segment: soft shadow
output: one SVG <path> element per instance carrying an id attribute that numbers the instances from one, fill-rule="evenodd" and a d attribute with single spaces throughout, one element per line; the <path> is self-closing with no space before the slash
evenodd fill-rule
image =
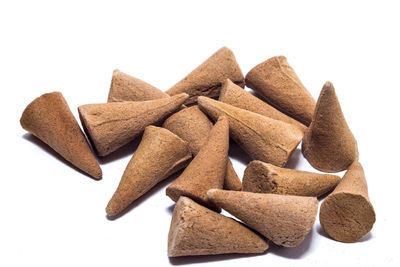
<path id="1" fill-rule="evenodd" d="M 317 233 L 321 235 L 322 236 L 337 242 L 341 242 L 336 240 L 335 240 L 330 237 L 324 230 L 321 225 L 318 225 L 317 228 Z M 360 243 L 368 241 L 373 238 L 372 232 L 369 232 L 369 233 L 360 239 L 355 242 L 356 243 Z"/>
<path id="2" fill-rule="evenodd" d="M 202 263 L 203 263 L 228 260 L 240 258 L 247 258 L 261 256 L 266 254 L 266 252 L 258 254 L 230 254 L 214 255 L 192 256 L 177 257 L 173 258 L 170 257 L 169 260 L 172 265 L 197 264 Z"/>
<path id="3" fill-rule="evenodd" d="M 286 165 L 285 168 L 294 169 L 296 169 L 297 168 L 300 161 L 301 153 L 302 155 L 301 150 L 302 149 L 296 148 L 297 149 L 293 152 Z"/>
<path id="4" fill-rule="evenodd" d="M 252 161 L 252 160 L 248 154 L 242 149 L 241 149 L 239 145 L 234 142 L 235 141 L 230 140 L 229 152 L 229 156 L 233 158 L 246 165 L 250 162 Z"/>
<path id="5" fill-rule="evenodd" d="M 171 216 L 173 212 L 175 207 L 175 203 L 166 208 L 167 212 L 171 214 Z"/>
<path id="6" fill-rule="evenodd" d="M 139 136 L 132 141 L 120 148 L 108 155 L 103 157 L 99 157 L 98 159 L 101 164 L 107 164 L 114 161 L 124 158 L 133 154 L 136 150 L 141 142 L 142 136 Z"/>
<path id="7" fill-rule="evenodd" d="M 289 247 L 284 247 L 276 245 L 271 242 L 269 244 L 270 246 L 268 252 L 285 258 L 292 259 L 299 259 L 303 257 L 309 249 L 310 248 L 312 239 L 313 231 L 311 230 L 310 232 L 299 246 L 291 248 Z"/>

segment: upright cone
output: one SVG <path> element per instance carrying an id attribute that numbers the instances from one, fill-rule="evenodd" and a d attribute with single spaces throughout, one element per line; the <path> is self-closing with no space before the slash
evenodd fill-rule
<path id="1" fill-rule="evenodd" d="M 144 132 L 142 140 L 138 148 L 126 168 L 119 185 L 116 191 L 109 202 L 106 211 L 109 216 L 114 216 L 120 213 L 134 201 L 144 194 L 159 182 L 165 179 L 188 164 L 191 158 L 191 154 L 187 143 L 176 135 L 166 129 L 153 126 L 147 126 Z"/>
<path id="2" fill-rule="evenodd" d="M 302 147 L 302 152 L 304 156 L 313 167 L 324 172 L 338 172 L 347 169 L 352 163 L 358 159 L 358 150 L 357 143 L 345 120 L 337 97 L 332 83 L 326 82 L 320 94 L 311 125 L 306 132 L 303 138 Z"/>
<path id="3" fill-rule="evenodd" d="M 175 207 L 170 227 L 168 238 L 168 257 L 174 257 L 196 255 L 209 255 L 235 253 L 261 253 L 268 249 L 268 245 L 266 241 L 258 235 L 238 222 L 232 219 L 210 210 L 198 204 L 186 197 L 180 197 Z"/>
<path id="4" fill-rule="evenodd" d="M 45 94 L 37 98 L 28 105 L 21 116 L 20 123 L 23 128 L 37 137 L 48 145 L 64 158 L 75 166 L 96 179 L 102 178 L 102 172 L 99 165 L 94 156 L 85 137 L 71 111 L 66 101 L 60 92 L 54 92 Z"/>
<path id="5" fill-rule="evenodd" d="M 359 162 L 354 162 L 350 167 L 335 190 L 328 196 L 322 204 L 320 210 L 320 223 L 328 235 L 337 241 L 346 242 L 354 242 L 366 235 L 371 230 L 376 219 L 374 209 L 369 199 L 367 185 L 363 168 Z"/>
<path id="6" fill-rule="evenodd" d="M 278 56 L 269 59 L 261 63 L 255 67 L 245 77 L 246 85 L 251 88 L 259 94 L 268 102 L 280 110 L 309 126 L 311 122 L 315 106 L 315 101 L 311 95 L 304 86 L 294 71 L 288 63 L 286 57 L 282 56 Z"/>
<path id="7" fill-rule="evenodd" d="M 191 106 L 193 107 L 186 108 L 172 115 L 164 122 L 163 127 L 176 134 L 184 140 L 188 142 L 191 151 L 193 155 L 197 155 L 203 145 L 207 143 L 208 137 L 213 125 L 204 113 L 199 110 L 198 106 Z M 227 169 L 224 181 L 224 188 L 230 190 L 235 190 L 240 191 L 242 187 L 241 182 L 234 169 L 230 160 L 228 159 Z"/>
<path id="8" fill-rule="evenodd" d="M 211 189 L 207 193 L 209 200 L 233 215 L 250 227 L 263 235 L 276 244 L 286 247 L 294 247 L 300 244 L 311 229 L 314 223 L 318 209 L 318 202 L 316 198 L 310 197 L 271 194 L 264 194 L 239 191 L 228 191 L 215 189 Z"/>
<path id="9" fill-rule="evenodd" d="M 298 128 L 290 124 L 264 116 L 242 109 L 205 97 L 199 97 L 198 102 L 201 109 L 213 119 L 216 120 L 219 116 L 224 115 L 229 118 L 230 135 L 252 158 L 273 164 L 277 166 L 284 166 L 303 137 L 303 132 Z"/>
<path id="10" fill-rule="evenodd" d="M 207 143 L 204 145 L 196 156 L 184 171 L 166 190 L 166 194 L 174 201 L 178 201 L 180 196 L 186 196 L 212 209 L 219 210 L 212 203 L 208 201 L 206 193 L 210 188 L 222 188 L 226 171 L 226 166 L 228 157 L 229 137 L 229 127 L 227 117 L 221 116 L 210 132 Z"/>
<path id="11" fill-rule="evenodd" d="M 284 195 L 312 196 L 317 197 L 321 196 L 333 190 L 340 181 L 340 177 L 335 175 L 314 173 L 289 169 L 279 167 L 256 160 L 251 162 L 250 162 L 245 170 L 243 180 L 243 191 L 258 193 L 272 193 Z"/>
<path id="12" fill-rule="evenodd" d="M 180 94 L 173 97 L 147 101 L 133 102 L 118 102 L 102 104 L 91 104 L 80 106 L 78 109 L 82 123 L 87 134 L 90 138 L 99 156 L 105 156 L 131 141 L 144 131 L 145 127 L 158 122 L 169 115 L 180 107 L 184 101 L 188 98 L 188 94 Z"/>
<path id="13" fill-rule="evenodd" d="M 198 96 L 218 97 L 222 83 L 225 79 L 229 78 L 236 84 L 244 88 L 244 77 L 237 63 L 233 53 L 230 49 L 224 47 L 220 49 L 183 79 L 172 87 L 166 93 L 172 96 L 181 93 L 186 93 L 190 95 L 189 99 L 185 103 L 188 104 L 196 102 Z"/>

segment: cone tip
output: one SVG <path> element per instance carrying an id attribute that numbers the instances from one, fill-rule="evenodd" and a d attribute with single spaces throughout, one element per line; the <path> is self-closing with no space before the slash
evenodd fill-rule
<path id="1" fill-rule="evenodd" d="M 114 69 L 113 71 L 113 75 L 120 73 L 120 70 L 118 69 Z"/>
<path id="2" fill-rule="evenodd" d="M 335 90 L 333 85 L 332 82 L 328 81 L 326 81 L 324 85 L 321 94 L 323 91 L 323 93 L 331 91 L 334 92 Z"/>
<path id="3" fill-rule="evenodd" d="M 219 189 L 209 189 L 207 192 L 207 198 L 211 200 L 214 199 L 215 194 L 219 191 L 221 190 Z"/>

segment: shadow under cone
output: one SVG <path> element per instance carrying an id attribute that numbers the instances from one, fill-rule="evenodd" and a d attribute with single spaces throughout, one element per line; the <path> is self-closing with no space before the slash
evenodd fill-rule
<path id="1" fill-rule="evenodd" d="M 174 257 L 196 255 L 210 255 L 234 253 L 261 253 L 268 249 L 268 244 L 263 238 L 238 222 L 232 219 L 217 213 L 198 204 L 186 197 L 180 197 L 175 207 L 168 236 L 168 257 Z"/>
<path id="2" fill-rule="evenodd" d="M 43 95 L 37 98 L 28 105 L 21 116 L 20 123 L 23 128 L 37 137 L 42 141 L 48 145 L 64 158 L 75 166 L 96 179 L 102 178 L 102 172 L 98 163 L 94 156 L 84 135 L 70 109 L 66 101 L 60 92 L 51 92 Z"/>
<path id="3" fill-rule="evenodd" d="M 154 100 L 133 102 L 134 101 L 108 103 L 102 104 L 91 104 L 80 106 L 78 109 L 81 120 L 85 130 L 96 150 L 98 156 L 105 156 L 131 141 L 144 131 L 145 127 L 158 122 L 169 115 L 180 107 L 187 98 L 188 94 L 180 94 L 172 97 Z"/>
<path id="4" fill-rule="evenodd" d="M 315 197 L 311 197 L 271 194 L 266 194 L 237 191 L 229 191 L 216 189 L 212 189 L 207 192 L 208 199 L 242 221 L 251 228 L 255 230 L 276 244 L 286 247 L 294 247 L 300 244 L 311 229 L 314 223 L 318 209 L 318 202 Z"/>
<path id="5" fill-rule="evenodd" d="M 244 87 L 244 77 L 237 63 L 233 53 L 230 49 L 223 47 L 216 52 L 204 62 L 184 78 L 167 91 L 165 92 L 172 96 L 181 93 L 187 93 L 190 97 L 184 104 L 188 104 L 196 102 L 198 96 L 218 97 L 219 95 L 221 86 L 223 81 L 228 78 L 240 86 Z"/>
<path id="6" fill-rule="evenodd" d="M 347 169 L 352 163 L 358 159 L 358 150 L 357 143 L 346 122 L 333 86 L 331 82 L 326 82 L 321 91 L 317 104 L 311 125 L 305 133 L 302 144 L 302 152 L 304 156 L 313 167 L 324 172 L 338 172 Z"/>
<path id="7" fill-rule="evenodd" d="M 224 115 L 228 117 L 231 137 L 254 159 L 271 163 L 277 166 L 284 166 L 303 137 L 303 132 L 298 128 L 290 124 L 281 121 L 275 120 L 265 116 L 242 109 L 205 97 L 199 97 L 198 102 L 200 109 L 210 116 L 215 121 L 219 116 Z"/>
<path id="8" fill-rule="evenodd" d="M 320 223 L 327 234 L 335 240 L 343 242 L 354 242 L 366 235 L 371 230 L 376 219 L 374 209 L 369 199 L 367 185 L 363 168 L 359 162 L 354 162 L 349 168 L 342 179 L 342 180 L 336 188 L 325 200 L 322 204 L 320 210 Z"/>

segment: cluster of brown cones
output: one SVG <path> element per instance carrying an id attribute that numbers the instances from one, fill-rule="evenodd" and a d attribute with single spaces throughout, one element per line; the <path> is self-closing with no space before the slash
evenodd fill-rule
<path id="1" fill-rule="evenodd" d="M 338 241 L 353 242 L 366 235 L 372 228 L 375 218 L 374 209 L 369 200 L 364 171 L 358 160 L 357 143 L 344 118 L 333 85 L 327 81 L 316 103 L 283 56 L 273 57 L 256 66 L 244 77 L 231 50 L 223 47 L 165 93 L 145 82 L 116 70 L 114 71 L 107 103 L 82 105 L 78 109 L 81 122 L 90 143 L 86 139 L 61 93 L 57 92 L 42 95 L 27 106 L 20 120 L 22 127 L 47 144 L 72 164 L 96 179 L 102 178 L 101 169 L 91 149 L 100 157 L 106 156 L 143 134 L 142 140 L 124 172 L 119 185 L 105 209 L 109 217 L 119 216 L 127 207 L 161 181 L 182 170 L 181 175 L 166 188 L 166 194 L 176 203 L 168 237 L 168 253 L 169 257 L 233 253 L 261 253 L 268 249 L 268 240 L 280 246 L 295 247 L 301 243 L 312 228 L 318 211 L 318 197 L 329 194 L 320 207 L 320 223 L 329 236 Z M 302 140 L 302 153 L 312 166 L 321 171 L 330 172 L 347 171 L 342 179 L 336 175 L 313 173 L 285 168 L 290 157 Z M 247 165 L 242 182 L 238 177 L 228 156 L 230 136 L 254 160 Z M 219 214 L 222 208 L 242 222 Z M 245 85 L 254 90 L 261 99 L 243 89 Z"/>

